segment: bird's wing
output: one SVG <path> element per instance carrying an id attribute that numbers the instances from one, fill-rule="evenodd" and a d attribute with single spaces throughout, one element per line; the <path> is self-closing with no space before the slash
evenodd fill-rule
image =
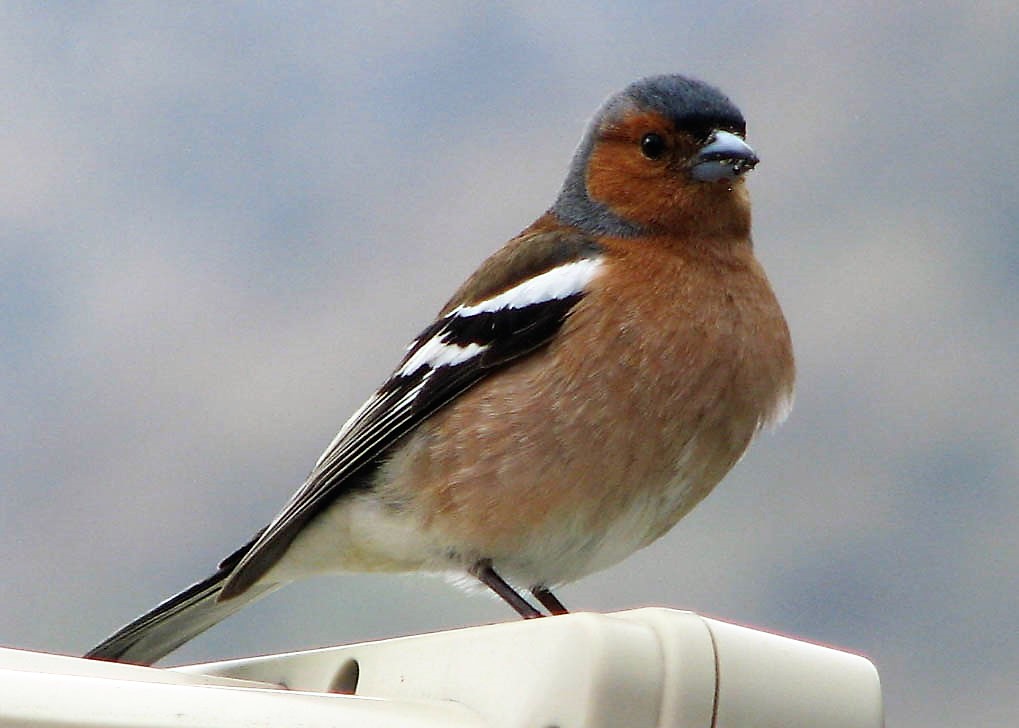
<path id="1" fill-rule="evenodd" d="M 306 481 L 252 545 L 225 582 L 220 599 L 238 596 L 254 583 L 280 558 L 304 524 L 340 497 L 370 486 L 372 471 L 391 445 L 491 372 L 541 347 L 554 337 L 602 264 L 600 245 L 589 238 L 566 230 L 523 235 L 489 258 L 463 286 L 429 327 L 416 337 L 391 377 L 354 413 L 328 447 Z"/>

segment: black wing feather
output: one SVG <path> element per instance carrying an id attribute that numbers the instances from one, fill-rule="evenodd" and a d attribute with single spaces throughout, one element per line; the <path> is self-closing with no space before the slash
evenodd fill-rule
<path id="1" fill-rule="evenodd" d="M 375 468 L 391 446 L 431 415 L 498 368 L 543 346 L 557 333 L 583 293 L 578 293 L 520 306 L 462 314 L 455 307 L 424 330 L 415 340 L 393 375 L 349 421 L 304 484 L 250 548 L 224 585 L 220 598 L 225 600 L 247 590 L 281 557 L 303 526 L 339 498 L 369 485 Z M 423 347 L 437 344 L 456 347 L 479 346 L 480 351 L 455 363 L 433 365 L 426 363 L 406 372 L 407 364 Z M 586 242 L 582 246 L 570 239 L 576 258 L 593 257 L 597 249 Z M 557 247 L 547 270 L 562 264 L 562 253 Z M 533 271 L 534 261 L 527 261 Z"/>

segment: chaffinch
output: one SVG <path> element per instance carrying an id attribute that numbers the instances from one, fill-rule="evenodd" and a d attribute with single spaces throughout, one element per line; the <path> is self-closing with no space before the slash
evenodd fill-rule
<path id="1" fill-rule="evenodd" d="M 343 426 L 298 491 L 256 538 L 225 559 L 213 575 L 160 604 L 87 653 L 87 657 L 145 664 L 153 662 L 253 600 L 297 578 L 326 571 L 429 571 L 473 575 L 526 618 L 543 615 L 518 589 L 524 589 L 552 615 L 567 611 L 549 589 L 614 564 L 663 535 L 713 488 L 738 460 L 759 428 L 783 419 L 792 401 L 794 369 L 790 338 L 782 312 L 751 246 L 749 200 L 743 177 L 759 160 L 745 141 L 744 116 L 726 96 L 705 83 L 674 74 L 640 79 L 606 101 L 588 126 L 554 206 L 482 264 L 413 342 L 391 376 Z"/>

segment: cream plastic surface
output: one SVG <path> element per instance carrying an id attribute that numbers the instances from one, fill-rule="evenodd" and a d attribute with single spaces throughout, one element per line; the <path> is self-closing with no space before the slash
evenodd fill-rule
<path id="1" fill-rule="evenodd" d="M 189 666 L 170 670 L 119 665 L 12 650 L 0 650 L 0 726 L 113 726 L 117 727 L 321 725 L 346 726 L 426 726 L 514 728 L 696 728 L 777 727 L 880 728 L 884 720 L 877 672 L 866 658 L 672 609 L 642 609 L 607 615 L 580 613 L 545 619 L 521 621 L 303 652 Z"/>

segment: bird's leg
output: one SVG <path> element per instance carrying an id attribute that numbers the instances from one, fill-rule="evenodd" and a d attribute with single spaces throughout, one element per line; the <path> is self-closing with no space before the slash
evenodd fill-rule
<path id="1" fill-rule="evenodd" d="M 555 595 L 547 588 L 547 587 L 542 586 L 532 588 L 531 592 L 536 599 L 553 615 L 569 614 L 569 611 Z"/>
<path id="2" fill-rule="evenodd" d="M 524 619 L 530 619 L 545 616 L 529 603 L 495 572 L 490 559 L 482 559 L 469 568 L 469 573 L 477 578 L 507 603 Z"/>

